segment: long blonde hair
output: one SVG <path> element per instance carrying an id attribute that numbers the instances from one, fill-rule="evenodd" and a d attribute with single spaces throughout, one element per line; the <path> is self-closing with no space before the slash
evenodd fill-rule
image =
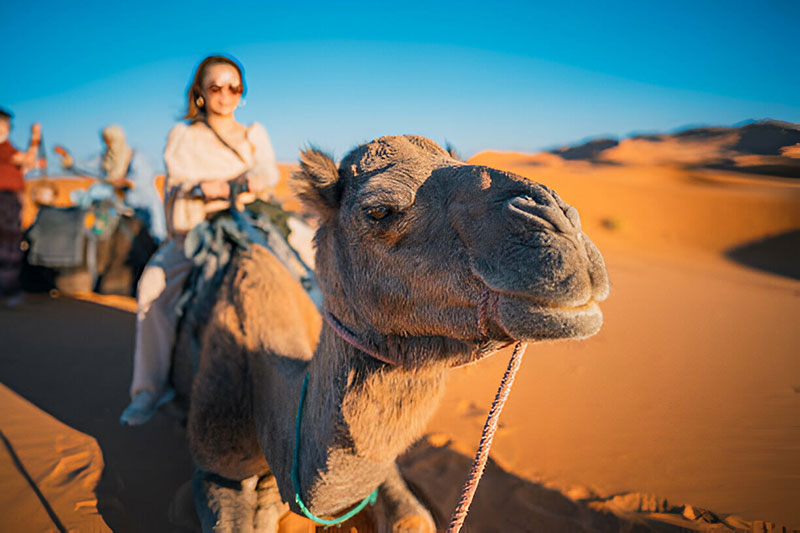
<path id="1" fill-rule="evenodd" d="M 207 70 L 211 66 L 217 64 L 225 64 L 233 67 L 237 72 L 239 76 L 242 88 L 242 97 L 246 92 L 246 88 L 244 76 L 244 69 L 236 59 L 226 56 L 208 56 L 198 66 L 195 71 L 192 81 L 187 92 L 187 111 L 183 118 L 195 122 L 199 120 L 203 120 L 206 116 L 205 101 L 202 106 L 197 106 L 197 100 L 202 94 L 202 83 Z"/>

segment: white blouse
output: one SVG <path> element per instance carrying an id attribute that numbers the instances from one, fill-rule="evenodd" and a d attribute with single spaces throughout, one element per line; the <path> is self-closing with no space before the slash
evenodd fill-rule
<path id="1" fill-rule="evenodd" d="M 249 178 L 260 180 L 262 188 L 273 186 L 277 183 L 279 175 L 272 146 L 265 128 L 257 122 L 252 123 L 245 131 L 246 141 L 235 147 L 244 160 L 240 159 L 202 121 L 189 125 L 182 122 L 175 125 L 170 131 L 164 155 L 167 172 L 164 195 L 171 235 L 185 233 L 206 218 L 207 214 L 227 207 L 227 201 L 207 201 L 197 198 L 183 197 L 203 180 L 230 180 L 248 171 Z M 255 198 L 252 194 L 247 198 L 241 198 L 246 202 Z"/>

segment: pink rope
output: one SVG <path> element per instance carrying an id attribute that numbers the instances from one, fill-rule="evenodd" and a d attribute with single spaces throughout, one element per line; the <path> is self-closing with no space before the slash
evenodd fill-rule
<path id="1" fill-rule="evenodd" d="M 333 315 L 326 311 L 323 314 L 323 318 L 334 331 L 344 340 L 359 350 L 371 356 L 376 359 L 388 364 L 395 366 L 399 363 L 396 361 L 384 356 L 376 351 L 369 348 L 363 344 L 351 333 L 343 327 Z"/>
<path id="2" fill-rule="evenodd" d="M 456 533 L 460 531 L 467 516 L 468 512 L 489 457 L 489 452 L 497 427 L 500 414 L 507 399 L 516 374 L 521 364 L 527 344 L 518 341 L 515 347 L 485 423 L 479 445 L 471 469 L 464 486 L 457 506 L 451 517 L 447 533 Z"/>

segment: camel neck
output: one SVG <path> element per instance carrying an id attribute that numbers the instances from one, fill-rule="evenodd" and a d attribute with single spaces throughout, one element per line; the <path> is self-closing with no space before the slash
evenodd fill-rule
<path id="1" fill-rule="evenodd" d="M 386 478 L 397 456 L 421 436 L 430 417 L 437 407 L 444 389 L 444 379 L 448 366 L 447 362 L 439 362 L 412 369 L 384 364 L 366 355 L 339 337 L 328 324 L 323 324 L 318 348 L 308 367 L 309 381 L 301 423 L 303 429 L 299 467 L 300 493 L 314 514 L 336 513 L 344 492 L 355 501 L 365 497 Z"/>
<path id="2" fill-rule="evenodd" d="M 413 367 L 387 364 L 372 357 L 342 338 L 329 324 L 323 323 L 318 346 L 314 357 L 309 364 L 309 400 L 314 403 L 313 396 L 318 393 L 321 403 L 339 407 L 341 415 L 350 432 L 375 429 L 371 424 L 360 426 L 365 416 L 376 416 L 374 422 L 385 428 L 390 428 L 395 437 L 404 441 L 418 436 L 407 436 L 406 428 L 413 429 L 418 424 L 409 424 L 400 420 L 406 418 L 418 418 L 422 412 L 433 411 L 443 385 L 443 379 L 451 364 L 446 360 L 433 361 L 430 357 L 427 364 Z M 386 456 L 393 458 L 402 451 L 387 450 Z M 398 408 L 398 402 L 403 404 L 403 410 Z M 373 458 L 379 459 L 377 451 Z"/>

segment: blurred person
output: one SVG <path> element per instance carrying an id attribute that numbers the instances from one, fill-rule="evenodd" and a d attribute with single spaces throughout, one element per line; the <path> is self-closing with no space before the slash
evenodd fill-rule
<path id="1" fill-rule="evenodd" d="M 18 304 L 21 299 L 21 288 L 19 279 L 22 263 L 22 251 L 20 247 L 22 238 L 21 217 L 21 196 L 24 191 L 24 172 L 34 168 L 44 168 L 46 161 L 37 157 L 41 140 L 41 126 L 37 123 L 33 124 L 28 149 L 24 152 L 17 150 L 9 140 L 13 115 L 10 111 L 0 109 L 0 298 L 7 298 L 6 303 L 11 306 Z"/>
<path id="2" fill-rule="evenodd" d="M 137 323 L 133 375 L 130 391 L 132 400 L 121 416 L 120 423 L 128 425 L 142 424 L 151 418 L 158 406 L 170 400 L 174 394 L 168 383 L 177 324 L 176 306 L 192 264 L 185 254 L 183 245 L 186 234 L 210 215 L 228 207 L 229 181 L 245 175 L 250 192 L 240 195 L 238 203 L 252 202 L 253 194 L 275 185 L 279 176 L 271 143 L 265 128 L 256 122 L 246 126 L 237 121 L 234 114 L 245 92 L 243 69 L 236 60 L 222 56 L 209 56 L 197 66 L 188 91 L 186 122 L 179 122 L 170 131 L 164 155 L 167 172 L 165 183 L 165 200 L 169 237 L 150 260 L 139 281 Z"/>
<path id="3" fill-rule="evenodd" d="M 74 173 L 100 178 L 102 182 L 94 184 L 89 190 L 73 197 L 73 202 L 87 208 L 93 201 L 113 200 L 117 191 L 124 191 L 124 204 L 133 209 L 136 216 L 144 221 L 152 237 L 159 243 L 167 237 L 167 230 L 163 205 L 154 184 L 155 173 L 144 154 L 131 148 L 126 141 L 124 130 L 119 125 L 111 125 L 104 128 L 101 133 L 105 149 L 102 154 L 86 162 L 76 162 L 69 152 L 62 146 L 56 146 L 55 150 L 62 158 L 61 164 L 66 169 Z"/>

